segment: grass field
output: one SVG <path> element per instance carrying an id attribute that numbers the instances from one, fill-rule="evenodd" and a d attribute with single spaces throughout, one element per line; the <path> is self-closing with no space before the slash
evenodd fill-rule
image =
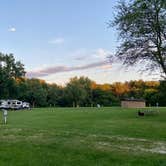
<path id="1" fill-rule="evenodd" d="M 40 109 L 34 109 L 31 111 L 11 111 L 8 115 L 8 125 L 0 124 L 0 166 L 120 166 L 118 165 L 127 166 L 166 166 L 166 108 L 160 108 L 160 114 L 153 116 L 137 117 L 137 109 L 108 108 L 62 108 L 44 108 Z"/>

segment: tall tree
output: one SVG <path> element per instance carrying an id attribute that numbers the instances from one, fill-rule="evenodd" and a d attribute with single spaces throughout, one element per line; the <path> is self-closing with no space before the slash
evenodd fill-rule
<path id="1" fill-rule="evenodd" d="M 160 106 L 166 106 L 166 80 L 164 81 L 165 80 L 161 81 L 160 80 L 159 91 L 158 96 L 159 100 L 160 101 L 158 101 Z"/>
<path id="2" fill-rule="evenodd" d="M 110 26 L 116 26 L 119 33 L 119 38 L 121 39 L 121 43 L 119 47 L 115 56 L 111 56 L 110 58 L 121 60 L 125 65 L 131 66 L 136 64 L 140 64 L 141 68 L 142 68 L 144 64 L 145 69 L 161 71 L 161 75 L 166 78 L 166 0 L 132 0 L 127 3 L 122 0 L 117 7 L 117 12 L 114 21 L 109 23 Z"/>
<path id="3" fill-rule="evenodd" d="M 86 93 L 85 92 L 86 97 L 85 95 L 85 100 L 83 100 L 82 104 L 85 106 L 92 106 L 93 104 L 93 100 L 92 102 L 93 98 L 92 89 L 92 84 L 93 82 L 87 77 L 82 77 L 84 76 L 80 77 L 78 81 L 79 81 L 80 84 L 85 91 Z"/>
<path id="4" fill-rule="evenodd" d="M 38 79 L 31 79 L 27 80 L 28 87 L 27 90 L 28 94 L 27 95 L 27 99 L 31 104 L 33 107 L 38 106 L 45 106 L 47 105 L 46 101 L 47 103 L 47 93 L 46 89 L 43 88 L 43 86 L 42 82 Z"/>
<path id="5" fill-rule="evenodd" d="M 0 97 L 3 98 L 7 98 L 15 96 L 14 94 L 16 91 L 15 83 L 14 81 L 18 78 L 25 76 L 24 65 L 19 61 L 15 61 L 13 54 L 4 54 L 0 53 Z"/>
<path id="6" fill-rule="evenodd" d="M 53 85 L 49 85 L 48 87 L 47 102 L 49 106 L 58 106 L 59 104 L 59 100 L 60 100 L 62 96 L 60 87 L 55 84 L 51 84 Z"/>
<path id="7" fill-rule="evenodd" d="M 69 101 L 70 100 L 74 108 L 75 107 L 82 105 L 86 100 L 87 94 L 86 88 L 87 88 L 85 83 L 87 82 L 81 78 L 83 77 L 78 78 L 76 77 L 73 78 L 71 78 L 69 83 L 67 84 L 65 93 L 66 97 L 66 99 L 67 97 Z"/>

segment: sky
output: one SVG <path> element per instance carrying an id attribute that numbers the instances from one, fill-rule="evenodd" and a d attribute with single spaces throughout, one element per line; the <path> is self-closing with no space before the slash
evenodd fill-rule
<path id="1" fill-rule="evenodd" d="M 125 69 L 120 63 L 109 63 L 109 55 L 114 54 L 118 45 L 118 33 L 115 28 L 108 28 L 108 21 L 113 19 L 115 11 L 116 0 L 46 0 L 1 0 L 0 21 L 1 19 L 0 34 L 1 38 L 0 43 L 0 51 L 3 53 L 13 53 L 16 60 L 20 60 L 25 65 L 25 69 L 29 78 L 37 78 L 45 80 L 50 83 L 56 83 L 62 85 L 68 82 L 71 77 L 78 76 L 86 76 L 98 83 L 112 83 L 118 81 L 124 82 L 125 81 L 142 79 L 147 80 L 155 79 L 152 76 L 139 74 L 136 67 L 129 70 Z"/>

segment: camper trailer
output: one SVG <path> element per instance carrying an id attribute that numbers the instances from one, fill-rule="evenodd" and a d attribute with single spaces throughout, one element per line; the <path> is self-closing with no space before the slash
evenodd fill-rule
<path id="1" fill-rule="evenodd" d="M 22 109 L 22 101 L 16 100 L 12 100 L 8 101 L 9 104 L 11 109 L 16 110 Z"/>
<path id="2" fill-rule="evenodd" d="M 24 102 L 17 100 L 0 100 L 0 109 L 9 109 L 16 110 L 25 109 L 29 109 L 30 108 L 30 104 L 28 102 Z"/>
<path id="3" fill-rule="evenodd" d="M 27 102 L 23 102 L 22 104 L 22 108 L 25 109 L 30 109 L 30 104 Z"/>
<path id="4" fill-rule="evenodd" d="M 6 100 L 0 100 L 0 109 L 9 109 L 8 101 Z"/>

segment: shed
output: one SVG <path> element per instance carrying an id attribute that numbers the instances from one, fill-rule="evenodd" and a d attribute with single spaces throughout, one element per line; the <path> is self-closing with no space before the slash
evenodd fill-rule
<path id="1" fill-rule="evenodd" d="M 121 107 L 126 108 L 142 108 L 146 107 L 146 101 L 143 99 L 137 99 L 132 98 L 128 99 L 125 99 L 121 100 Z"/>

